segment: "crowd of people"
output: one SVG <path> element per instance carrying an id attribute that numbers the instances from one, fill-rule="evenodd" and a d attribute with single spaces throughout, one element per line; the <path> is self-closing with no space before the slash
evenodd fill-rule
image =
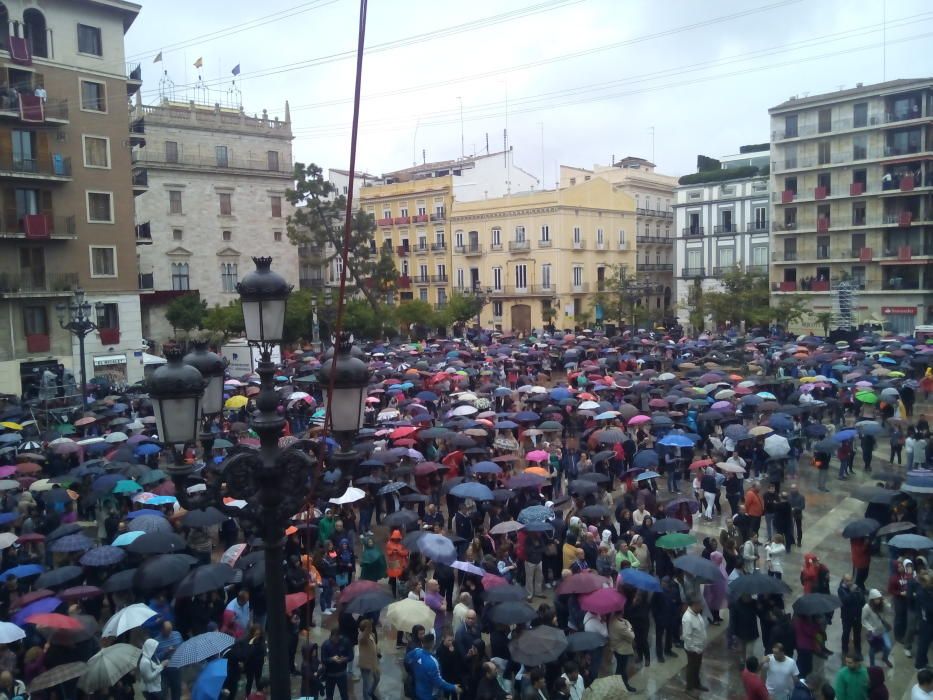
<path id="1" fill-rule="evenodd" d="M 918 670 L 914 698 L 930 697 L 933 678 L 927 668 L 933 610 L 933 576 L 925 559 L 933 526 L 928 421 L 920 410 L 933 387 L 931 348 L 900 338 L 868 337 L 833 345 L 818 338 L 719 337 L 677 341 L 651 334 L 610 338 L 590 333 L 517 339 L 499 336 L 368 346 L 372 375 L 365 426 L 354 445 L 361 460 L 345 474 L 326 459 L 333 442 L 324 433 L 321 388 L 309 379 L 321 365 L 316 352 L 286 354 L 277 381 L 287 428 L 280 445 L 321 456 L 321 489 L 286 531 L 285 561 L 290 662 L 296 697 L 389 698 L 399 677 L 398 693 L 420 700 L 442 695 L 494 700 L 576 700 L 640 693 L 664 697 L 647 670 L 652 663 L 677 666 L 683 689 L 694 696 L 739 677 L 747 698 L 876 700 L 884 697 L 892 650 L 899 645 Z M 0 557 L 0 700 L 21 696 L 130 698 L 138 689 L 149 698 L 263 698 L 268 686 L 263 546 L 249 523 L 209 509 L 184 512 L 166 471 L 151 405 L 142 390 L 104 397 L 55 429 L 30 421 L 27 406 L 10 402 L 0 413 Z M 226 456 L 259 446 L 247 423 L 259 385 L 249 376 L 227 378 L 225 411 L 208 422 L 211 438 L 185 453 L 203 479 L 223 486 Z M 808 508 L 826 492 L 865 501 L 864 517 L 844 523 L 852 567 L 831 572 L 820 547 L 808 544 Z M 714 679 L 706 651 L 722 627 L 733 675 Z M 832 650 L 828 633 L 841 628 L 841 650 Z M 828 674 L 826 658 L 839 654 L 839 673 Z M 805 552 L 799 570 L 793 549 Z"/>

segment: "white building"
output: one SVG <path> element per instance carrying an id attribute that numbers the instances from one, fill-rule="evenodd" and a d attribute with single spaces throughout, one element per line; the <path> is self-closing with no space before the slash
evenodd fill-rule
<path id="1" fill-rule="evenodd" d="M 722 290 L 720 279 L 725 272 L 739 267 L 748 273 L 768 275 L 769 213 L 770 209 L 768 169 L 769 163 L 768 146 L 764 145 L 755 150 L 744 149 L 740 154 L 724 157 L 721 161 L 721 168 L 684 176 L 675 192 L 675 230 L 679 232 L 675 248 L 676 307 L 679 321 L 687 326 L 694 288 L 698 285 L 705 291 Z M 735 178 L 728 175 L 729 170 L 734 170 Z"/>
<path id="2" fill-rule="evenodd" d="M 349 171 L 335 168 L 330 168 L 327 172 L 328 174 L 327 179 L 335 188 L 335 194 L 346 196 L 349 191 Z M 361 171 L 357 171 L 354 178 L 354 194 L 353 198 L 356 203 L 359 200 L 360 188 L 375 183 L 379 182 L 379 177 Z"/>
<path id="3" fill-rule="evenodd" d="M 284 122 L 265 113 L 258 117 L 216 106 L 167 102 L 156 106 L 136 105 L 134 127 L 145 134 L 144 143 L 134 150 L 134 164 L 148 174 L 148 190 L 136 198 L 137 235 L 144 336 L 161 343 L 174 335 L 164 316 L 167 301 L 194 290 L 212 307 L 237 300 L 236 282 L 254 268 L 252 256 L 272 256 L 274 270 L 297 287 L 299 279 L 298 257 L 287 236 L 286 223 L 292 209 L 284 194 L 293 185 L 292 134 L 287 102 Z"/>

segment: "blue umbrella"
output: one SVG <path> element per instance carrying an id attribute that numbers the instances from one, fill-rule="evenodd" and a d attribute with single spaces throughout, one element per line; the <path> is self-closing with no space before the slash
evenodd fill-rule
<path id="1" fill-rule="evenodd" d="M 146 533 L 142 531 L 129 531 L 120 535 L 112 541 L 112 546 L 125 546 L 129 544 Z"/>
<path id="2" fill-rule="evenodd" d="M 661 592 L 660 584 L 657 578 L 645 572 L 635 569 L 627 568 L 620 571 L 620 579 L 622 584 L 641 590 L 651 592 Z"/>
<path id="3" fill-rule="evenodd" d="M 110 473 L 96 478 L 92 483 L 92 491 L 96 494 L 100 495 L 109 494 L 118 482 L 126 478 L 124 475 L 116 473 Z"/>
<path id="4" fill-rule="evenodd" d="M 227 659 L 223 658 L 213 660 L 206 664 L 196 680 L 191 692 L 191 700 L 217 700 L 220 696 L 223 685 L 227 677 Z"/>
<path id="5" fill-rule="evenodd" d="M 532 422 L 540 420 L 540 415 L 533 411 L 522 411 L 517 413 L 516 413 L 514 417 L 516 421 L 527 422 Z"/>
<path id="6" fill-rule="evenodd" d="M 147 456 L 159 453 L 163 449 L 159 444 L 151 443 L 142 443 L 137 446 L 134 451 L 137 456 Z"/>
<path id="7" fill-rule="evenodd" d="M 641 481 L 650 479 L 655 478 L 660 478 L 660 474 L 656 472 L 652 471 L 646 471 L 636 477 L 634 481 Z"/>
<path id="8" fill-rule="evenodd" d="M 0 436 L 0 443 L 9 444 L 22 442 L 22 439 L 19 433 L 6 433 Z"/>
<path id="9" fill-rule="evenodd" d="M 748 429 L 742 425 L 736 424 L 731 424 L 726 427 L 725 432 L 725 436 L 735 441 L 739 441 L 748 437 Z"/>
<path id="10" fill-rule="evenodd" d="M 832 439 L 838 443 L 857 438 L 858 436 L 857 432 L 852 429 L 847 429 L 839 432 L 834 435 Z"/>
<path id="11" fill-rule="evenodd" d="M 650 449 L 646 449 L 637 452 L 633 459 L 633 464 L 635 468 L 648 468 L 658 466 L 660 461 L 658 453 L 655 451 Z"/>
<path id="12" fill-rule="evenodd" d="M 0 513 L 0 525 L 5 525 L 12 522 L 16 520 L 21 515 L 18 513 L 11 512 L 7 513 Z"/>
<path id="13" fill-rule="evenodd" d="M 97 567 L 102 567 L 114 565 L 126 557 L 125 551 L 116 546 L 110 545 L 101 545 L 86 552 L 79 560 L 80 564 L 84 566 Z"/>
<path id="14" fill-rule="evenodd" d="M 483 461 L 474 465 L 470 468 L 473 473 L 490 474 L 501 474 L 503 469 L 497 464 L 490 461 Z"/>
<path id="15" fill-rule="evenodd" d="M 125 517 L 126 520 L 132 520 L 139 517 L 150 516 L 158 517 L 162 518 L 165 515 L 160 511 L 154 509 L 144 508 L 128 513 Z"/>
<path id="16" fill-rule="evenodd" d="M 233 645 L 235 640 L 232 636 L 219 632 L 207 632 L 193 637 L 182 643 L 171 657 L 169 667 L 178 668 L 196 664 L 218 655 Z"/>
<path id="17" fill-rule="evenodd" d="M 814 438 L 821 439 L 826 436 L 827 431 L 825 426 L 819 423 L 808 423 L 804 429 L 804 433 L 808 436 Z"/>
<path id="18" fill-rule="evenodd" d="M 146 503 L 148 505 L 153 505 L 157 506 L 164 505 L 173 504 L 177 502 L 177 498 L 174 496 L 170 496 L 167 495 L 163 496 L 155 496 L 154 498 L 150 498 Z M 164 513 L 158 511 L 159 515 L 164 517 Z"/>
<path id="19" fill-rule="evenodd" d="M 518 515 L 518 521 L 523 524 L 527 524 L 537 522 L 542 523 L 547 521 L 554 517 L 554 513 L 552 509 L 545 506 L 538 505 L 524 508 Z"/>
<path id="20" fill-rule="evenodd" d="M 690 447 L 694 444 L 692 440 L 681 434 L 673 434 L 673 433 L 664 436 L 658 443 L 665 446 L 682 447 Z"/>
<path id="21" fill-rule="evenodd" d="M 503 420 L 495 424 L 495 428 L 500 429 L 514 429 L 519 427 L 518 424 L 513 421 L 509 420 Z"/>
<path id="22" fill-rule="evenodd" d="M 11 577 L 24 578 L 41 574 L 45 570 L 43 566 L 36 564 L 26 564 L 13 567 L 1 573 L 0 574 L 0 580 L 5 581 Z"/>
<path id="23" fill-rule="evenodd" d="M 433 392 L 429 391 L 420 391 L 415 397 L 423 401 L 428 401 L 435 402 L 439 400 L 438 395 Z"/>
<path id="24" fill-rule="evenodd" d="M 456 548 L 451 540 L 442 535 L 432 533 L 428 533 L 418 539 L 416 546 L 424 556 L 435 562 L 448 565 L 454 563 L 457 559 L 457 555 Z"/>
<path id="25" fill-rule="evenodd" d="M 77 533 L 65 536 L 57 539 L 49 545 L 49 549 L 54 552 L 70 553 L 71 552 L 86 552 L 94 547 L 94 542 L 84 534 Z"/>
<path id="26" fill-rule="evenodd" d="M 110 443 L 104 442 L 95 442 L 97 443 L 92 443 L 85 446 L 85 452 L 88 454 L 95 455 L 104 454 L 114 446 Z"/>
<path id="27" fill-rule="evenodd" d="M 510 396 L 513 392 L 507 387 L 497 387 L 492 394 L 496 397 Z"/>
<path id="28" fill-rule="evenodd" d="M 785 431 L 793 429 L 793 419 L 785 413 L 775 413 L 770 418 L 767 425 L 776 431 Z"/>
<path id="29" fill-rule="evenodd" d="M 925 550 L 933 548 L 933 540 L 922 535 L 910 533 L 896 535 L 888 541 L 888 545 L 897 549 L 918 550 Z"/>
<path id="30" fill-rule="evenodd" d="M 564 387 L 556 387 L 551 389 L 549 393 L 551 398 L 556 401 L 572 397 L 570 390 Z"/>
<path id="31" fill-rule="evenodd" d="M 751 394 L 743 396 L 740 400 L 740 403 L 744 406 L 754 407 L 764 402 L 764 399 L 758 395 Z"/>
<path id="32" fill-rule="evenodd" d="M 482 501 L 489 501 L 494 500 L 494 496 L 491 490 L 485 485 L 475 482 L 464 482 L 453 487 L 449 493 L 456 497 L 464 499 L 470 499 Z"/>
<path id="33" fill-rule="evenodd" d="M 47 597 L 36 601 L 19 610 L 13 617 L 12 621 L 21 626 L 26 623 L 26 619 L 31 616 L 37 614 L 49 613 L 55 611 L 58 607 L 62 605 L 63 601 L 56 597 Z"/>

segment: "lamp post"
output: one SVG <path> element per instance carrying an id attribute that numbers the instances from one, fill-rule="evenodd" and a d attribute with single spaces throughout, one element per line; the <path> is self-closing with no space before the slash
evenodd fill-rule
<path id="1" fill-rule="evenodd" d="M 90 315 L 92 306 L 90 302 L 86 301 L 84 289 L 77 288 L 68 304 L 57 304 L 56 309 L 60 326 L 78 339 L 80 364 L 82 411 L 87 406 L 87 379 L 85 349 L 85 338 L 91 333 L 98 329 L 98 325 L 92 319 Z M 104 306 L 100 301 L 93 305 L 98 319 L 102 313 Z"/>
<path id="2" fill-rule="evenodd" d="M 631 308 L 631 330 L 634 335 L 636 327 L 635 311 L 639 301 L 653 293 L 661 293 L 663 286 L 659 284 L 654 284 L 646 280 L 640 281 L 633 278 L 627 278 L 623 277 L 621 281 L 619 293 Z"/>
<path id="3" fill-rule="evenodd" d="M 278 397 L 274 388 L 275 365 L 271 360 L 272 347 L 282 341 L 286 304 L 291 288 L 281 276 L 271 270 L 271 258 L 253 258 L 257 269 L 245 276 L 237 286 L 242 302 L 247 341 L 260 349 L 259 375 L 261 388 L 250 424 L 260 438 L 259 450 L 242 450 L 229 457 L 224 468 L 226 491 L 196 475 L 190 465 L 175 465 L 166 468 L 176 486 L 176 494 L 182 506 L 189 510 L 213 506 L 228 516 L 253 521 L 261 535 L 265 552 L 265 595 L 268 609 L 269 669 L 271 696 L 273 700 L 287 700 L 291 697 L 283 555 L 284 532 L 290 519 L 303 508 L 310 493 L 316 459 L 296 448 L 279 449 L 278 442 L 286 419 L 277 413 Z M 157 413 L 160 431 L 192 443 L 197 435 L 200 395 L 191 396 L 195 375 L 200 379 L 202 392 L 204 383 L 199 370 L 178 360 L 157 369 L 149 381 L 149 391 L 155 405 L 173 409 Z M 223 503 L 223 495 L 247 501 L 242 509 L 232 508 Z M 188 427 L 184 430 L 168 425 L 174 421 Z M 179 363 L 190 379 L 183 382 Z"/>
<path id="4" fill-rule="evenodd" d="M 202 425 L 201 442 L 206 454 L 210 452 L 213 441 L 209 423 L 212 418 L 221 412 L 223 404 L 224 365 L 222 357 L 209 351 L 206 342 L 195 342 L 193 351 L 184 356 L 183 362 L 199 371 L 206 383 L 201 408 Z"/>

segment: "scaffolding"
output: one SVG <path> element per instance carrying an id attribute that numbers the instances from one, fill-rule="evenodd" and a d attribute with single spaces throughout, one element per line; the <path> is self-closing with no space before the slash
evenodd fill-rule
<path id="1" fill-rule="evenodd" d="M 856 329 L 856 316 L 858 289 L 858 285 L 851 280 L 837 280 L 832 284 L 831 291 L 833 302 L 833 324 L 834 328 L 847 331 L 852 331 Z"/>

